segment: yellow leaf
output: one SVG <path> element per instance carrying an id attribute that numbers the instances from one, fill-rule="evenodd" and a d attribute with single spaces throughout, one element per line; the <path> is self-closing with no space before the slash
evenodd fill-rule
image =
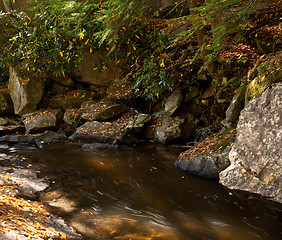
<path id="1" fill-rule="evenodd" d="M 160 67 L 165 67 L 164 60 L 162 58 L 162 61 L 160 65 Z"/>
<path id="2" fill-rule="evenodd" d="M 63 54 L 60 50 L 60 53 L 59 53 L 62 58 L 63 56 Z"/>
<path id="3" fill-rule="evenodd" d="M 66 235 L 62 235 L 61 238 L 62 239 L 67 239 L 67 236 Z"/>
<path id="4" fill-rule="evenodd" d="M 87 39 L 85 43 L 85 45 L 87 45 L 89 41 L 89 39 Z"/>
<path id="5" fill-rule="evenodd" d="M 133 44 L 133 49 L 136 50 L 136 48 Z"/>
<path id="6" fill-rule="evenodd" d="M 28 20 L 32 20 L 31 19 L 27 14 L 26 18 L 27 16 Z M 15 1 L 14 0 L 14 2 L 15 2 Z"/>
<path id="7" fill-rule="evenodd" d="M 92 48 L 91 49 L 90 47 L 89 52 L 92 53 Z"/>

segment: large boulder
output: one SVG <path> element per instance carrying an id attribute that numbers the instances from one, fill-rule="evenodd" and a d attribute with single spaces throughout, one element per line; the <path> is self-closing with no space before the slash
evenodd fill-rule
<path id="1" fill-rule="evenodd" d="M 23 114 L 31 112 L 35 110 L 36 110 L 37 106 L 43 97 L 44 89 L 43 83 L 41 79 L 37 79 L 33 78 L 29 79 L 24 79 L 20 77 L 15 67 L 10 67 L 10 71 L 9 86 L 8 86 L 11 98 L 13 102 L 15 115 L 16 114 L 23 115 Z"/>
<path id="2" fill-rule="evenodd" d="M 32 113 L 23 115 L 24 120 L 23 121 L 24 125 L 26 129 L 26 133 L 42 131 L 44 131 L 48 129 L 56 129 L 61 122 L 62 124 L 63 117 L 63 113 L 62 111 L 58 109 L 53 109 L 55 110 L 49 110 L 39 111 Z"/>
<path id="3" fill-rule="evenodd" d="M 13 104 L 7 88 L 0 88 L 0 114 L 1 116 L 5 115 L 9 115 L 13 113 Z"/>
<path id="4" fill-rule="evenodd" d="M 282 153 L 281 147 L 282 139 L 281 129 L 282 123 L 282 83 L 277 83 L 263 93 L 260 97 L 256 98 L 248 103 L 241 113 L 237 127 L 237 135 L 235 143 L 229 155 L 231 164 L 228 168 L 220 173 L 220 183 L 228 188 L 241 190 L 259 194 L 269 199 L 282 203 L 282 163 L 281 159 Z"/>

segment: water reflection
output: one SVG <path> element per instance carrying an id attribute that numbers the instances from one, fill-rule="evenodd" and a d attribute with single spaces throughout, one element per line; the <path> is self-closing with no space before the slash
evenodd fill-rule
<path id="1" fill-rule="evenodd" d="M 281 238 L 281 224 L 278 218 L 269 212 L 265 205 L 258 201 L 245 201 L 229 194 L 225 189 L 216 182 L 190 175 L 186 175 L 174 168 L 173 163 L 182 149 L 169 146 L 151 144 L 133 148 L 89 151 L 80 150 L 80 144 L 70 144 L 62 143 L 44 146 L 41 150 L 26 149 L 26 150 L 13 148 L 13 151 L 30 159 L 55 181 L 53 188 L 59 188 L 62 196 L 76 205 L 79 210 L 73 211 L 69 220 L 80 231 L 88 234 L 88 239 L 99 239 L 166 240 L 201 240 L 205 239 L 212 240 L 234 240 L 277 239 Z"/>

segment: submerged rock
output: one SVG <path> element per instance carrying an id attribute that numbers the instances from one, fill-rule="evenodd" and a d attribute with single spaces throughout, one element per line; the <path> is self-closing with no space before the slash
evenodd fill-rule
<path id="1" fill-rule="evenodd" d="M 58 133 L 51 131 L 46 131 L 46 132 L 38 134 L 31 134 L 25 135 L 23 134 L 9 135 L 1 137 L 0 138 L 0 142 L 20 143 L 24 143 L 35 144 L 41 149 L 40 144 L 48 143 L 64 139 L 66 138 L 66 135 L 63 133 Z"/>
<path id="2" fill-rule="evenodd" d="M 229 155 L 231 164 L 227 169 L 220 173 L 220 183 L 228 188 L 246 191 L 262 195 L 264 197 L 282 203 L 282 163 L 281 159 L 282 153 L 281 147 L 282 139 L 282 134 L 281 130 L 282 122 L 282 83 L 278 83 L 271 88 L 267 89 L 261 96 L 249 102 L 241 112 L 237 128 L 237 135 L 235 143 Z"/>
<path id="3" fill-rule="evenodd" d="M 89 150 L 95 150 L 110 149 L 118 149 L 118 145 L 114 144 L 104 143 L 93 143 L 91 144 L 84 144 L 82 147 L 82 149 Z"/>

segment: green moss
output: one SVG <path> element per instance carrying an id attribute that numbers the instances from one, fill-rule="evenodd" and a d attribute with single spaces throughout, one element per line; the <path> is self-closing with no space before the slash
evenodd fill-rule
<path id="1" fill-rule="evenodd" d="M 257 77 L 252 81 L 250 83 L 247 88 L 245 96 L 245 104 L 251 100 L 257 97 L 262 94 L 265 90 L 265 89 L 271 85 L 271 80 L 264 75 L 263 76 L 259 76 Z"/>
<path id="2" fill-rule="evenodd" d="M 257 67 L 256 71 L 257 73 L 255 77 L 249 84 L 246 91 L 245 98 L 245 104 L 249 101 L 260 95 L 270 86 L 274 83 L 282 81 L 281 65 L 281 60 L 278 59 L 282 56 L 279 54 L 270 60 L 265 62 Z"/>

